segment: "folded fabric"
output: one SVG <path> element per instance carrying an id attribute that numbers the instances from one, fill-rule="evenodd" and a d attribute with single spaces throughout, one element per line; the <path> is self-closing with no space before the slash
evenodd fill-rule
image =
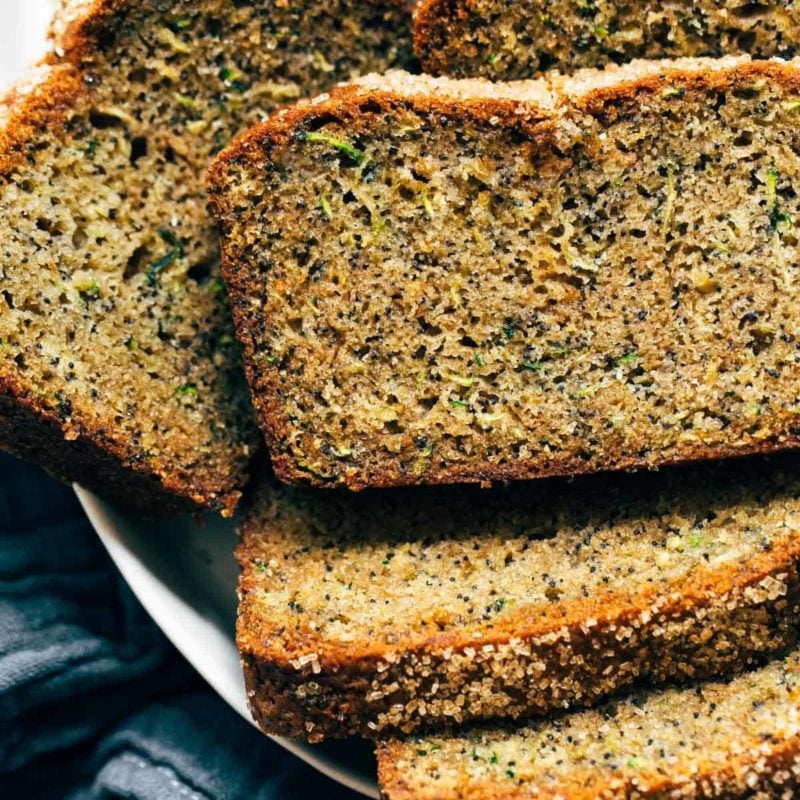
<path id="1" fill-rule="evenodd" d="M 287 800 L 294 797 L 354 798 L 352 794 L 328 782 L 255 731 L 213 694 L 171 647 L 134 598 L 107 557 L 70 489 L 54 482 L 34 468 L 0 454 L 0 777 L 5 797 L 81 799 L 122 797 L 143 800 L 212 798 Z"/>
<path id="2" fill-rule="evenodd" d="M 149 800 L 246 800 L 285 800 L 317 797 L 345 799 L 344 789 L 340 795 L 334 786 L 296 760 L 279 752 L 276 746 L 257 734 L 243 721 L 231 714 L 222 701 L 208 693 L 195 693 L 154 705 L 129 720 L 103 740 L 92 759 L 93 778 L 90 785 L 69 795 L 67 800 L 90 800 L 108 797 L 131 797 Z"/>
<path id="3" fill-rule="evenodd" d="M 110 565 L 71 491 L 41 476 L 37 469 L 5 457 L 0 462 L 0 774 L 19 769 L 40 755 L 70 747 L 93 736 L 126 711 L 141 707 L 146 699 L 165 687 L 162 680 L 156 687 L 152 677 L 172 654 L 167 644 Z M 170 671 L 158 671 L 169 680 Z"/>

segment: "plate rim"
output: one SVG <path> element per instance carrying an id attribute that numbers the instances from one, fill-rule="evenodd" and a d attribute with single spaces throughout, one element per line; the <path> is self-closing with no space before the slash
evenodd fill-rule
<path id="1" fill-rule="evenodd" d="M 234 697 L 228 686 L 221 685 L 214 673 L 196 660 L 192 649 L 188 644 L 189 634 L 182 636 L 180 626 L 171 625 L 168 619 L 169 612 L 155 596 L 174 606 L 181 606 L 185 615 L 199 617 L 198 612 L 182 598 L 173 592 L 126 546 L 125 538 L 108 513 L 114 510 L 101 499 L 76 483 L 73 488 L 84 511 L 103 546 L 131 590 L 153 621 L 167 638 L 209 685 L 226 703 L 252 726 L 259 730 L 249 711 L 244 691 L 241 698 Z M 268 735 L 270 739 L 288 752 L 330 779 L 364 796 L 378 800 L 380 796 L 376 783 L 365 780 L 359 775 L 343 767 L 333 759 L 317 755 L 312 745 L 287 739 L 283 737 Z M 143 592 L 141 581 L 149 579 L 151 592 Z M 219 636 L 225 635 L 218 631 Z"/>

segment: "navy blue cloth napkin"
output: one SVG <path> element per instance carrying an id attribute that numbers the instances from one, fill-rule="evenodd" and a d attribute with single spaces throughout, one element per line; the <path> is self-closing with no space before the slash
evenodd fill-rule
<path id="1" fill-rule="evenodd" d="M 289 800 L 296 798 L 355 800 L 355 795 L 322 778 L 254 730 L 223 703 L 178 656 L 138 604 L 107 557 L 71 491 L 46 477 L 37 469 L 0 454 L 0 788 L 1 797 L 82 800 L 125 798 L 135 800 Z"/>

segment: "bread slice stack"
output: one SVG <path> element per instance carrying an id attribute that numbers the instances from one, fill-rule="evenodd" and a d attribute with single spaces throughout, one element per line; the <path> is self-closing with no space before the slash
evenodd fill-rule
<path id="1" fill-rule="evenodd" d="M 260 423 L 275 469 L 251 491 L 242 525 L 239 642 L 253 715 L 265 731 L 313 741 L 356 735 L 377 741 L 382 789 L 389 800 L 529 798 L 792 798 L 800 775 L 798 680 L 800 477 L 800 445 L 800 264 L 800 62 L 764 59 L 794 54 L 800 40 L 800 16 L 789 3 L 563 3 L 421 0 L 413 19 L 415 50 L 430 77 L 390 69 L 411 66 L 411 12 L 404 2 L 344 0 L 324 4 L 217 0 L 65 0 L 53 28 L 54 52 L 4 100 L 0 117 L 0 444 L 139 512 L 213 508 L 231 515 L 243 490 Z"/>
<path id="2" fill-rule="evenodd" d="M 388 799 L 793 797 L 798 781 L 797 610 L 798 474 L 797 447 L 797 296 L 800 64 L 730 58 L 648 62 L 506 84 L 392 73 L 367 78 L 276 114 L 247 132 L 217 158 L 209 174 L 210 199 L 222 230 L 223 269 L 253 397 L 278 478 L 262 480 L 242 524 L 239 643 L 253 715 L 265 731 L 316 741 L 355 734 L 377 740 L 381 787 Z M 748 30 L 780 23 L 781 36 L 754 39 L 769 50 L 789 30 L 792 12 L 763 7 L 726 19 Z M 523 485 L 485 487 L 522 478 L 552 479 Z"/>
<path id="3" fill-rule="evenodd" d="M 203 184 L 206 165 L 239 129 L 278 107 L 363 72 L 408 64 L 410 45 L 407 15 L 401 3 L 334 0 L 325 3 L 235 2 L 230 0 L 89 0 L 65 3 L 53 26 L 54 48 L 50 56 L 4 100 L 0 117 L 0 239 L 4 249 L 0 277 L 0 446 L 37 461 L 62 478 L 79 482 L 140 513 L 209 507 L 231 514 L 244 486 L 248 466 L 258 444 L 219 269 L 218 246 L 213 220 L 207 211 Z"/>

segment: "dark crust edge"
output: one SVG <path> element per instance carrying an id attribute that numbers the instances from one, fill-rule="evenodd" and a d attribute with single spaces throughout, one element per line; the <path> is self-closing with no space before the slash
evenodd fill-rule
<path id="1" fill-rule="evenodd" d="M 127 10 L 135 10 L 139 0 L 83 0 L 82 4 L 72 10 L 62 7 L 58 9 L 50 25 L 48 34 L 56 53 L 50 55 L 51 59 L 79 64 L 85 60 L 91 61 L 112 43 L 117 30 L 117 15 Z"/>
<path id="2" fill-rule="evenodd" d="M 123 507 L 149 517 L 159 517 L 177 512 L 207 509 L 219 511 L 225 517 L 232 517 L 247 481 L 248 465 L 244 464 L 217 489 L 211 490 L 136 460 L 137 455 L 132 448 L 110 440 L 102 430 L 70 423 L 70 435 L 78 435 L 77 441 L 65 441 L 63 423 L 55 410 L 27 392 L 20 377 L 0 363 L 0 400 L 2 411 L 0 422 L 0 448 L 40 464 L 60 480 L 80 483 L 117 502 Z M 71 64 L 58 62 L 51 55 L 40 63 L 50 70 L 43 79 L 23 92 L 18 84 L 7 92 L 2 101 L 7 108 L 7 116 L 0 130 L 0 182 L 8 181 L 15 169 L 29 157 L 40 132 L 65 123 L 80 99 L 87 97 L 89 91 L 82 72 Z M 130 0 L 106 0 L 102 7 L 96 2 L 88 16 L 77 20 L 70 26 L 68 40 L 76 55 L 85 56 L 93 46 L 84 26 L 99 25 Z"/>
<path id="3" fill-rule="evenodd" d="M 746 567 L 732 566 L 727 569 L 699 569 L 665 587 L 647 592 L 634 600 L 611 591 L 588 602 L 580 600 L 554 608 L 550 616 L 530 621 L 523 607 L 493 627 L 481 625 L 399 642 L 392 645 L 365 639 L 346 644 L 325 641 L 311 629 L 286 634 L 280 620 L 272 621 L 273 629 L 265 629 L 257 607 L 250 607 L 248 596 L 259 587 L 252 562 L 258 550 L 249 548 L 245 531 L 237 556 L 243 568 L 239 583 L 240 602 L 237 623 L 237 640 L 253 716 L 265 732 L 313 740 L 358 734 L 371 739 L 386 732 L 376 726 L 376 719 L 396 704 L 406 704 L 420 695 L 401 688 L 390 696 L 368 702 L 365 698 L 372 680 L 380 674 L 386 685 L 416 672 L 418 663 L 424 663 L 427 677 L 439 677 L 443 683 L 452 680 L 441 652 L 446 649 L 461 654 L 470 647 L 477 650 L 485 645 L 506 646 L 513 640 L 533 646 L 531 655 L 514 663 L 546 662 L 548 675 L 565 675 L 560 659 L 560 640 L 536 645 L 537 639 L 567 628 L 571 650 L 581 656 L 582 680 L 587 686 L 610 665 L 635 664 L 639 674 L 660 679 L 710 677 L 723 666 L 734 670 L 743 667 L 751 656 L 765 655 L 758 647 L 746 645 L 747 635 L 705 672 L 691 661 L 708 643 L 694 641 L 697 631 L 690 626 L 673 640 L 654 647 L 661 640 L 646 633 L 663 625 L 689 622 L 701 611 L 718 615 L 713 630 L 734 629 L 738 614 L 754 608 L 769 612 L 769 630 L 780 639 L 780 647 L 788 647 L 797 636 L 797 613 L 800 608 L 800 541 L 789 535 L 782 546 L 752 559 Z M 789 589 L 780 600 L 747 600 L 747 590 L 770 577 L 781 576 Z M 660 602 L 638 638 L 619 640 L 616 634 L 652 609 L 656 600 Z M 496 675 L 490 668 L 474 662 L 472 671 L 459 674 L 464 686 Z M 307 653 L 318 653 L 317 672 L 307 665 L 299 669 L 291 663 Z M 300 697 L 296 690 L 312 681 L 321 688 L 310 702 Z M 680 658 L 687 668 L 661 669 L 664 655 Z M 557 688 L 555 697 L 543 699 L 551 711 L 564 703 Z M 543 712 L 528 701 L 514 717 Z M 628 686 L 635 678 L 625 675 L 613 688 Z M 444 720 L 431 718 L 419 727 L 441 726 Z M 465 712 L 464 722 L 483 718 Z M 388 669 L 378 670 L 380 662 L 389 663 Z M 589 629 L 584 623 L 590 618 L 596 622 Z"/>
<path id="4" fill-rule="evenodd" d="M 556 125 L 554 116 L 529 103 L 480 97 L 459 100 L 442 95 L 401 95 L 391 92 L 349 86 L 336 89 L 320 102 L 301 105 L 275 115 L 240 135 L 211 165 L 207 178 L 209 200 L 222 229 L 222 266 L 231 301 L 237 335 L 243 347 L 245 367 L 259 419 L 271 456 L 276 476 L 286 484 L 324 488 L 345 487 L 354 491 L 426 484 L 485 483 L 592 474 L 606 470 L 629 471 L 679 465 L 697 461 L 758 455 L 800 449 L 800 435 L 782 430 L 769 439 L 733 446 L 723 444 L 682 446 L 680 454 L 666 457 L 627 456 L 598 467 L 576 457 L 528 460 L 499 465 L 481 463 L 429 471 L 421 476 L 402 472 L 390 465 L 358 467 L 327 481 L 302 469 L 281 446 L 292 430 L 278 399 L 279 379 L 274 369 L 262 373 L 254 364 L 259 319 L 247 300 L 251 284 L 249 269 L 240 260 L 226 233 L 226 218 L 233 212 L 226 186 L 229 173 L 239 165 L 278 160 L 275 154 L 290 145 L 297 130 L 318 122 L 343 121 L 355 130 L 376 113 L 373 108 L 409 109 L 421 114 L 434 114 L 520 130 L 534 142 L 549 141 Z M 576 97 L 562 97 L 562 102 L 607 121 L 613 120 L 624 103 L 634 103 L 643 97 L 658 97 L 665 87 L 678 83 L 695 92 L 728 91 L 761 76 L 782 82 L 789 90 L 800 91 L 800 69 L 791 64 L 771 61 L 746 61 L 739 64 L 700 72 L 667 65 L 661 73 L 637 77 L 623 76 L 618 84 L 591 89 Z"/>
<path id="5" fill-rule="evenodd" d="M 98 437 L 81 437 L 74 441 L 66 440 L 59 422 L 45 409 L 34 409 L 32 405 L 0 393 L 0 449 L 40 465 L 55 478 L 68 483 L 77 482 L 107 499 L 123 511 L 144 518 L 197 511 L 196 503 L 170 493 L 155 476 L 133 464 L 127 469 L 120 465 L 119 459 L 111 453 L 113 445 L 100 441 Z"/>
<path id="6" fill-rule="evenodd" d="M 455 794 L 443 795 L 429 787 L 416 785 L 408 773 L 401 773 L 398 764 L 407 746 L 400 740 L 378 742 L 376 752 L 378 763 L 378 780 L 383 800 L 530 800 L 533 789 L 540 800 L 556 800 L 567 797 L 571 800 L 626 800 L 633 797 L 643 800 L 659 800 L 666 797 L 676 797 L 715 800 L 741 800 L 745 797 L 773 798 L 778 800 L 787 796 L 786 791 L 800 789 L 800 777 L 792 771 L 800 760 L 800 735 L 784 737 L 770 744 L 768 755 L 764 755 L 764 741 L 756 736 L 752 738 L 750 751 L 744 753 L 731 751 L 724 765 L 706 762 L 698 773 L 682 769 L 683 765 L 672 765 L 671 776 L 647 775 L 647 789 L 630 779 L 623 783 L 613 774 L 604 779 L 588 770 L 548 787 L 540 788 L 528 782 L 522 786 L 508 786 L 505 781 L 486 780 L 462 783 Z M 745 783 L 744 775 L 756 775 L 755 783 Z"/>

